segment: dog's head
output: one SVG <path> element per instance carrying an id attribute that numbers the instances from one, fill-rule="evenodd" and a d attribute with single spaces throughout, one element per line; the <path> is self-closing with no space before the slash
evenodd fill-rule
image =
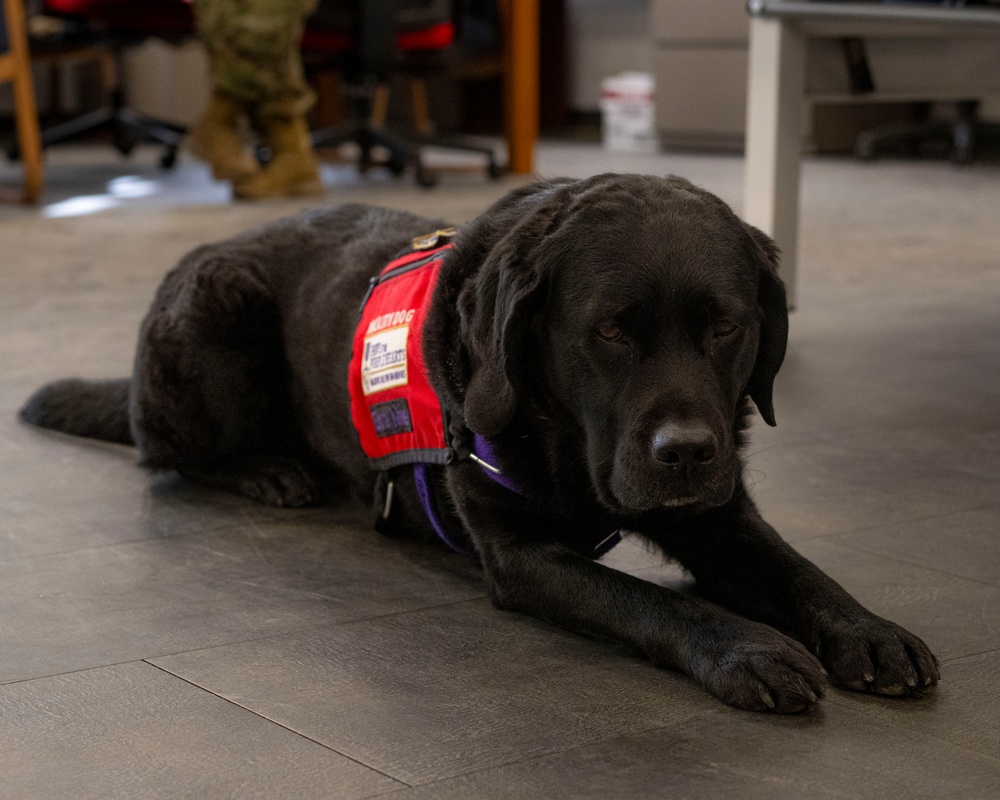
<path id="1" fill-rule="evenodd" d="M 739 220 L 721 200 L 683 180 L 626 175 L 605 175 L 582 181 L 558 180 L 518 190 L 468 228 L 456 245 L 462 259 L 476 262 L 474 277 L 455 287 L 453 301 L 459 310 L 455 333 L 462 345 L 449 370 L 467 427 L 488 437 L 500 434 L 516 417 L 535 416 L 555 422 L 549 426 L 585 465 L 592 487 L 603 505 L 618 513 L 637 513 L 665 507 L 716 506 L 729 500 L 739 477 L 739 429 L 747 395 L 767 422 L 773 426 L 772 383 L 784 356 L 787 334 L 786 296 L 776 272 L 777 249 L 766 235 Z"/>

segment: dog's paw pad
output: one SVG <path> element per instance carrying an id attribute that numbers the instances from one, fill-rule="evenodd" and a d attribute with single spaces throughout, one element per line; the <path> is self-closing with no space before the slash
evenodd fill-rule
<path id="1" fill-rule="evenodd" d="M 824 668 L 802 645 L 774 631 L 761 627 L 767 633 L 733 642 L 724 653 L 720 653 L 711 659 L 711 666 L 698 675 L 708 690 L 726 703 L 746 710 L 794 713 L 813 710 L 825 693 L 826 678 Z"/>
<path id="2" fill-rule="evenodd" d="M 932 691 L 941 677 L 937 660 L 923 641 L 900 626 L 871 614 L 866 614 L 856 619 L 838 623 L 817 636 L 817 650 L 833 681 L 846 688 L 893 696 L 919 697 Z"/>

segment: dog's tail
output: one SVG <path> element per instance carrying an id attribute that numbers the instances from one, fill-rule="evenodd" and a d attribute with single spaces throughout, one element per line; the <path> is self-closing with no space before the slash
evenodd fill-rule
<path id="1" fill-rule="evenodd" d="M 33 425 L 74 435 L 123 444 L 134 444 L 129 421 L 129 379 L 98 381 L 67 379 L 45 385 L 30 398 L 20 412 L 21 419 Z"/>

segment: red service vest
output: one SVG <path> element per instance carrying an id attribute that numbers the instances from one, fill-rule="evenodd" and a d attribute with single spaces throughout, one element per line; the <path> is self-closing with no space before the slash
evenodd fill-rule
<path id="1" fill-rule="evenodd" d="M 349 374 L 349 386 L 352 420 L 371 466 L 380 471 L 408 463 L 445 464 L 451 459 L 451 452 L 447 445 L 443 412 L 437 396 L 429 382 L 422 352 L 422 332 L 444 255 L 451 245 L 447 244 L 432 250 L 417 250 L 392 261 L 374 278 L 362 306 L 360 321 L 355 332 Z"/>

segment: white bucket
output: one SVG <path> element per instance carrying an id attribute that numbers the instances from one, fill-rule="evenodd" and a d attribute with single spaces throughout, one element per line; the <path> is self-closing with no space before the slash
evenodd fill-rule
<path id="1" fill-rule="evenodd" d="M 601 83 L 602 97 L 600 105 L 602 114 L 602 141 L 605 148 L 610 151 L 640 153 L 657 153 L 658 141 L 655 123 L 655 108 L 654 104 L 655 78 L 649 73 L 626 72 L 604 79 Z"/>

